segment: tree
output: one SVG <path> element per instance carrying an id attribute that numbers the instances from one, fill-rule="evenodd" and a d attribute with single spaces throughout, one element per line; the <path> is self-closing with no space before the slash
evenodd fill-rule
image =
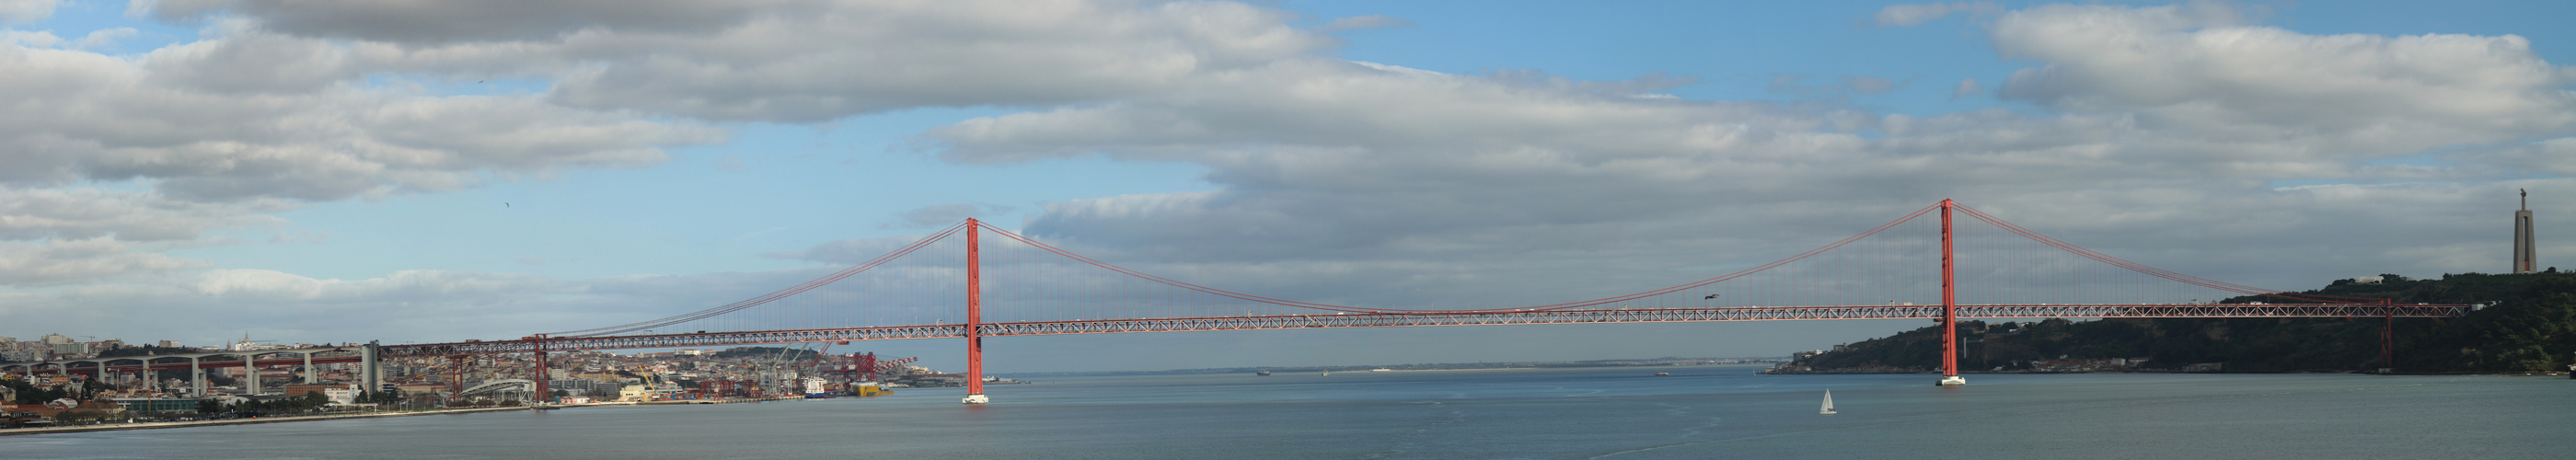
<path id="1" fill-rule="evenodd" d="M 89 424 L 105 418 L 106 414 L 100 411 L 88 410 L 71 410 L 59 413 L 53 418 L 56 422 L 65 425 Z"/>

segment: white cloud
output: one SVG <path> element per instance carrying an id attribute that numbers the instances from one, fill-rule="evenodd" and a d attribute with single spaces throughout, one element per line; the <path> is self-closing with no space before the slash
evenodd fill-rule
<path id="1" fill-rule="evenodd" d="M 62 239 L 34 243 L 0 242 L 0 286 L 27 287 L 65 285 L 207 267 L 205 262 L 177 258 L 148 251 L 131 242 L 121 241 L 110 235 L 84 239 Z"/>
<path id="2" fill-rule="evenodd" d="M 2045 65 L 2015 72 L 1998 91 L 2002 98 L 2032 101 L 2065 111 L 2134 114 L 2143 125 L 2228 141 L 2263 142 L 2289 137 L 2312 158 L 2361 158 L 2451 145 L 2520 140 L 2566 132 L 2576 125 L 2576 93 L 2565 88 L 2576 74 L 2532 55 L 2528 40 L 2518 36 L 2423 35 L 2419 36 L 2307 35 L 2271 27 L 2241 26 L 2242 14 L 2213 5 L 2175 7 L 2045 6 L 2006 15 L 1991 26 L 1997 49 L 2009 56 L 2042 61 Z"/>
<path id="3" fill-rule="evenodd" d="M 54 11 L 58 6 L 61 0 L 0 0 L 0 24 L 17 24 L 41 21 L 52 16 Z"/>
<path id="4" fill-rule="evenodd" d="M 317 279 L 277 271 L 253 269 L 210 270 L 190 286 L 193 291 L 222 299 L 236 301 L 336 304 L 414 300 L 484 300 L 516 295 L 544 295 L 562 293 L 577 288 L 569 284 L 535 276 L 470 272 L 409 270 L 395 272 L 383 278 L 360 280 Z"/>
<path id="5" fill-rule="evenodd" d="M 91 188 L 69 189 L 0 189 L 0 240 L 35 240 L 48 239 L 81 240 L 110 236 L 123 241 L 156 241 L 193 240 L 210 229 L 274 226 L 283 225 L 283 220 L 259 214 L 287 209 L 291 205 L 275 200 L 255 200 L 215 203 L 206 203 L 172 200 L 154 193 L 116 192 Z"/>

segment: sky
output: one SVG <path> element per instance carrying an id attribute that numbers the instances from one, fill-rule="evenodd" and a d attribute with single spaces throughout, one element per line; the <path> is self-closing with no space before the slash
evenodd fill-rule
<path id="1" fill-rule="evenodd" d="M 1664 287 L 1813 249 L 1947 197 L 2080 246 L 2164 269 L 2251 286 L 2308 290 L 2345 277 L 2505 271 L 2517 188 L 2531 190 L 2542 266 L 2576 253 L 2566 232 L 2576 204 L 2576 36 L 2570 2 L 1624 2 L 571 0 L 153 1 L 0 0 L 0 335 L 25 340 L 47 333 L 126 340 L 432 343 L 588 328 L 695 311 L 798 284 L 969 217 L 1140 269 L 1188 267 L 1187 281 L 1275 297 L 1390 306 L 1535 305 Z M 1779 355 L 1925 326 L 1918 320 L 1799 322 L 1463 327 L 1019 337 L 988 340 L 992 372 Z M 853 347 L 954 368 L 964 353 L 955 339 L 861 343 Z"/>

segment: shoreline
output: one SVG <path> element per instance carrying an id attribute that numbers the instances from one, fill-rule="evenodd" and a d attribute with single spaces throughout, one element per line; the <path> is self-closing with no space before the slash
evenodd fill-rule
<path id="1" fill-rule="evenodd" d="M 0 436 L 12 436 L 45 434 L 154 429 L 253 424 L 281 423 L 434 415 L 444 415 L 512 411 L 535 410 L 528 406 L 404 412 L 385 412 L 353 414 L 273 417 L 243 419 L 172 422 L 152 422 L 121 424 L 102 424 L 66 427 L 20 428 L 0 429 Z"/>
<path id="2" fill-rule="evenodd" d="M 341 420 L 375 418 L 540 410 L 529 406 L 518 406 L 402 412 L 385 412 L 299 416 L 268 417 L 245 419 L 187 421 L 183 422 L 150 422 L 123 424 L 104 424 L 64 427 L 24 428 L 0 428 L 0 437 L 62 433 L 179 428 L 213 426 Z M 677 405 L 752 403 L 805 398 L 783 396 L 760 398 L 734 398 L 714 400 L 680 400 L 637 402 L 632 401 L 561 405 L 550 406 L 556 409 L 601 406 Z"/>
<path id="3" fill-rule="evenodd" d="M 529 406 L 501 407 L 420 411 L 271 417 L 244 419 L 188 421 L 184 422 L 151 422 L 124 424 L 105 424 L 64 427 L 24 428 L 0 428 L 0 436 L 32 435 L 41 434 L 174 428 L 231 425 L 340 420 L 374 418 L 539 410 Z M 675 405 L 754 403 L 805 398 L 797 395 L 759 398 L 737 398 L 702 400 L 634 401 L 557 405 L 550 407 L 557 409 L 604 406 Z"/>

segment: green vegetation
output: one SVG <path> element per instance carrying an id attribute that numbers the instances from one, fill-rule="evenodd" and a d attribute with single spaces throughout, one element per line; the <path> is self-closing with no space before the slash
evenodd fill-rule
<path id="1" fill-rule="evenodd" d="M 2576 274 L 2552 271 L 2520 275 L 2459 274 L 2420 280 L 2385 274 L 2377 284 L 2343 279 L 2310 294 L 2392 299 L 2397 303 L 2490 304 L 2461 318 L 2400 318 L 2395 327 L 2396 365 L 2380 362 L 2381 318 L 2193 318 L 2109 319 L 2081 322 L 2053 319 L 2031 323 L 1960 321 L 1961 366 L 1964 370 L 2029 369 L 2035 361 L 2074 359 L 2147 358 L 2141 369 L 2178 369 L 2193 363 L 2222 363 L 2225 371 L 2347 371 L 2391 367 L 2402 372 L 2525 372 L 2564 371 L 2576 357 Z M 1938 326 L 1926 327 L 1844 346 L 1841 350 L 1804 358 L 1792 364 L 1819 370 L 1918 372 L 1938 369 L 1940 341 Z M 2252 296 L 2227 299 L 2221 303 L 2283 302 Z"/>

